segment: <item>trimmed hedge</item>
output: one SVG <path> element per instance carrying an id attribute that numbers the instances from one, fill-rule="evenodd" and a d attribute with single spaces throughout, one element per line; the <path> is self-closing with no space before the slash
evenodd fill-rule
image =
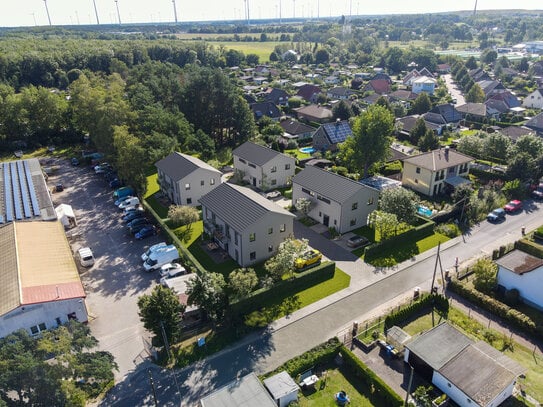
<path id="1" fill-rule="evenodd" d="M 402 398 L 379 377 L 350 351 L 343 345 L 341 345 L 340 352 L 343 357 L 344 366 L 355 376 L 360 379 L 370 388 L 374 387 L 375 393 L 383 402 L 385 406 L 396 407 L 403 406 L 404 402 Z"/>
<path id="2" fill-rule="evenodd" d="M 145 209 L 149 211 L 160 225 L 162 229 L 169 237 L 169 243 L 174 243 L 177 247 L 180 254 L 181 261 L 186 269 L 190 272 L 197 272 L 199 273 L 207 271 L 196 258 L 190 252 L 190 251 L 183 246 L 180 240 L 175 234 L 158 215 L 150 205 L 148 204 L 146 200 L 143 200 L 143 205 Z"/>
<path id="3" fill-rule="evenodd" d="M 391 327 L 405 320 L 426 308 L 435 308 L 440 311 L 447 312 L 449 308 L 449 304 L 448 299 L 443 296 L 434 294 L 430 294 L 423 297 L 418 301 L 412 304 L 407 307 L 391 313 L 386 316 L 384 325 L 386 330 Z"/>
<path id="4" fill-rule="evenodd" d="M 342 345 L 338 339 L 339 338 L 334 337 L 302 354 L 291 359 L 273 371 L 267 373 L 260 378 L 264 379 L 282 371 L 287 371 L 291 377 L 295 379 L 300 374 L 308 370 L 317 365 L 322 364 L 320 365 L 331 363 L 339 352 Z"/>
<path id="5" fill-rule="evenodd" d="M 529 254 L 539 258 L 543 258 L 543 245 L 534 242 L 528 239 L 524 238 L 515 242 L 515 248 Z"/>
<path id="6" fill-rule="evenodd" d="M 236 302 L 231 304 L 231 309 L 234 314 L 245 315 L 257 310 L 261 308 L 263 304 L 270 300 L 286 293 L 296 294 L 298 292 L 330 279 L 334 277 L 335 271 L 335 262 L 324 262 L 320 265 L 304 272 L 295 274 L 293 278 L 281 281 L 269 288 L 263 288 L 254 292 L 249 296 Z"/>
<path id="7" fill-rule="evenodd" d="M 451 280 L 446 288 L 460 295 L 471 302 L 500 317 L 513 325 L 517 328 L 526 333 L 535 335 L 540 338 L 543 338 L 543 326 L 537 326 L 532 319 L 523 313 L 494 298 L 487 295 L 479 291 L 472 289 L 457 281 Z"/>
<path id="8" fill-rule="evenodd" d="M 435 223 L 432 220 L 427 222 L 406 232 L 379 243 L 368 246 L 365 249 L 365 257 L 366 261 L 373 258 L 379 257 L 383 251 L 389 250 L 398 244 L 398 242 L 407 240 L 415 242 L 426 237 L 431 236 L 434 232 Z"/>

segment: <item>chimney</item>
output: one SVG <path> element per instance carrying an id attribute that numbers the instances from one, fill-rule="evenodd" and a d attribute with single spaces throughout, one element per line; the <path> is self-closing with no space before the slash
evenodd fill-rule
<path id="1" fill-rule="evenodd" d="M 445 160 L 447 160 L 448 162 L 449 156 L 449 146 L 445 146 L 444 152 Z"/>
<path id="2" fill-rule="evenodd" d="M 336 120 L 336 126 L 340 126 L 339 125 L 341 121 L 340 117 L 339 119 L 338 117 Z"/>

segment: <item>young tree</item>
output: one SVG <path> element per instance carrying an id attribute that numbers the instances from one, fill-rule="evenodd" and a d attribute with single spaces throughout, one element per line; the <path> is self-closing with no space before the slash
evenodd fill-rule
<path id="1" fill-rule="evenodd" d="M 176 341 L 181 332 L 181 314 L 184 312 L 185 308 L 179 301 L 178 297 L 174 291 L 159 284 L 153 290 L 150 295 L 144 294 L 138 299 L 138 303 L 140 320 L 144 323 L 144 327 L 154 334 L 159 343 L 164 344 L 163 340 L 162 327 L 163 325 L 167 339 L 170 344 Z"/>
<path id="2" fill-rule="evenodd" d="M 347 103 L 343 100 L 342 100 L 334 106 L 332 110 L 334 120 L 338 119 L 343 120 L 348 120 L 352 115 L 353 114 L 351 109 Z"/>
<path id="3" fill-rule="evenodd" d="M 524 153 L 530 155 L 533 159 L 537 159 L 539 157 L 543 154 L 543 141 L 540 137 L 528 134 L 520 137 L 512 147 L 510 151 L 510 157 Z"/>
<path id="4" fill-rule="evenodd" d="M 191 225 L 199 220 L 199 215 L 198 211 L 195 207 L 185 206 L 171 205 L 168 210 L 168 217 L 173 224 L 177 226 Z"/>
<path id="5" fill-rule="evenodd" d="M 492 133 L 484 140 L 483 144 L 486 157 L 492 161 L 497 160 L 501 161 L 506 160 L 508 152 L 511 146 L 511 142 L 510 138 L 500 133 Z"/>
<path id="6" fill-rule="evenodd" d="M 394 130 L 394 117 L 385 107 L 373 105 L 359 116 L 355 118 L 352 127 L 352 137 L 348 137 L 344 143 L 340 144 L 340 157 L 347 163 L 351 170 L 360 170 L 364 177 L 368 176 L 370 168 L 374 165 L 385 160 L 389 153 L 392 140 L 392 134 Z"/>
<path id="7" fill-rule="evenodd" d="M 433 150 L 438 148 L 440 144 L 439 143 L 439 139 L 437 135 L 433 130 L 429 129 L 427 129 L 423 136 L 419 141 L 418 146 L 421 151 L 425 152 Z"/>
<path id="8" fill-rule="evenodd" d="M 232 293 L 234 298 L 238 299 L 243 298 L 249 295 L 258 284 L 258 278 L 254 269 L 250 268 L 241 268 L 235 270 L 230 273 L 228 278 L 229 282 L 229 288 Z"/>
<path id="9" fill-rule="evenodd" d="M 432 108 L 432 104 L 428 95 L 426 92 L 421 92 L 414 101 L 410 110 L 410 114 L 422 114 L 426 113 Z"/>
<path id="10" fill-rule="evenodd" d="M 280 281 L 286 273 L 291 274 L 293 270 L 295 259 L 299 257 L 302 253 L 306 251 L 308 246 L 308 241 L 305 239 L 298 240 L 290 237 L 280 244 L 276 255 L 266 261 L 264 267 L 270 277 L 275 281 Z"/>
<path id="11" fill-rule="evenodd" d="M 414 192 L 402 187 L 397 188 L 389 188 L 382 191 L 379 201 L 379 210 L 385 212 L 395 214 L 400 222 L 411 223 L 415 220 L 417 208 L 420 199 Z"/>
<path id="12" fill-rule="evenodd" d="M 380 236 L 382 241 L 386 240 L 397 235 L 398 230 L 400 229 L 399 220 L 395 214 L 389 213 L 382 211 L 376 210 L 370 213 L 368 221 L 368 225 L 374 229 Z"/>
<path id="13" fill-rule="evenodd" d="M 128 126 L 113 126 L 113 144 L 116 155 L 116 162 L 118 173 L 120 177 L 139 191 L 144 193 L 147 186 L 143 163 L 147 162 L 147 155 L 145 150 L 142 145 L 141 140 L 128 132 Z"/>
<path id="14" fill-rule="evenodd" d="M 310 210 L 312 205 L 312 201 L 306 198 L 303 197 L 296 200 L 295 204 L 295 208 L 299 211 L 306 217 Z"/>
<path id="15" fill-rule="evenodd" d="M 536 171 L 536 163 L 530 154 L 525 152 L 521 152 L 514 156 L 508 161 L 508 165 L 506 173 L 508 178 L 512 180 L 516 179 L 524 181 L 531 179 Z"/>
<path id="16" fill-rule="evenodd" d="M 483 103 L 485 100 L 485 96 L 484 92 L 481 87 L 477 84 L 474 84 L 469 91 L 466 96 L 466 102 L 477 103 Z"/>
<path id="17" fill-rule="evenodd" d="M 473 268 L 475 275 L 474 285 L 476 289 L 483 292 L 488 293 L 494 288 L 496 284 L 497 270 L 497 266 L 494 262 L 489 259 L 485 258 L 480 258 L 475 264 Z"/>
<path id="18" fill-rule="evenodd" d="M 217 322 L 222 318 L 226 311 L 229 303 L 227 294 L 225 290 L 226 286 L 226 282 L 223 275 L 219 273 L 209 272 L 201 272 L 192 279 L 187 282 L 188 305 L 197 305 L 206 312 L 208 316 L 212 321 Z"/>
<path id="19" fill-rule="evenodd" d="M 421 117 L 419 117 L 416 121 L 414 126 L 411 130 L 409 134 L 409 139 L 412 144 L 417 145 L 418 145 L 419 141 L 425 134 L 428 129 L 425 120 Z"/>

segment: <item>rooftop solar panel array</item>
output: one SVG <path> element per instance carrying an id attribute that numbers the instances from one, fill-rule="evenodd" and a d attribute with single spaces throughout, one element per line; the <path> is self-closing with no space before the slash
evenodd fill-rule
<path id="1" fill-rule="evenodd" d="M 352 133 L 349 123 L 345 121 L 345 122 L 328 123 L 324 125 L 327 134 L 332 144 L 340 143 L 345 141 L 347 137 L 351 135 Z"/>
<path id="2" fill-rule="evenodd" d="M 15 162 L 3 163 L 1 167 L 3 174 L 2 178 L 0 178 L 3 182 L 3 207 L 4 213 L 0 213 L 0 223 L 9 222 L 16 220 L 21 220 L 39 216 L 41 213 L 31 173 L 27 161 L 17 161 Z"/>

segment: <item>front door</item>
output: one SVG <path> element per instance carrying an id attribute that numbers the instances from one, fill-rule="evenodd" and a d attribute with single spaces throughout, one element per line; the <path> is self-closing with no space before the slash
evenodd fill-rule
<path id="1" fill-rule="evenodd" d="M 253 178 L 253 186 L 256 187 L 256 182 L 257 180 L 254 176 Z"/>
<path id="2" fill-rule="evenodd" d="M 323 224 L 328 227 L 329 225 L 329 216 L 324 214 L 323 217 Z"/>

